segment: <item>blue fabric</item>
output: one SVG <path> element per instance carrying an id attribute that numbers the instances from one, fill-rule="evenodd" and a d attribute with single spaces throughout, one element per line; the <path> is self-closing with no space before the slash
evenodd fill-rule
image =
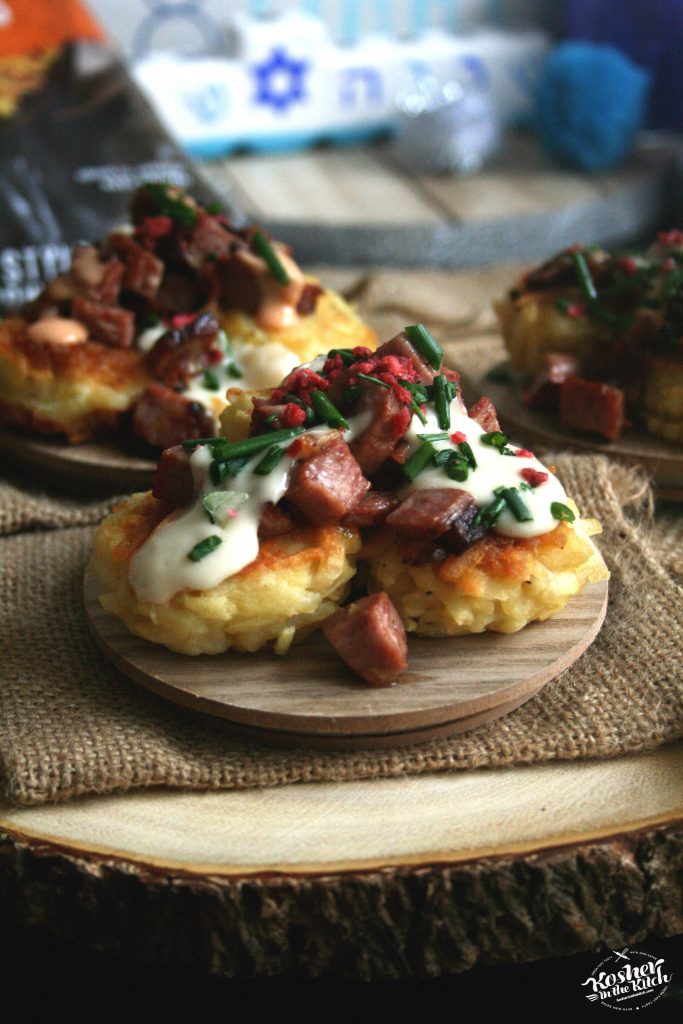
<path id="1" fill-rule="evenodd" d="M 567 42 L 558 46 L 547 59 L 539 81 L 534 120 L 540 141 L 551 155 L 574 168 L 592 171 L 605 169 L 620 160 L 630 148 L 636 133 L 644 123 L 650 76 L 613 47 L 581 42 Z"/>

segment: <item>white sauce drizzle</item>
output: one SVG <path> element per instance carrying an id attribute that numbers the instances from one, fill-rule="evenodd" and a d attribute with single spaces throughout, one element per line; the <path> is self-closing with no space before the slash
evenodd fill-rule
<path id="1" fill-rule="evenodd" d="M 155 344 L 170 328 L 166 325 L 160 323 L 157 325 L 144 330 L 136 337 L 135 345 L 139 350 L 145 353 L 149 352 Z"/>
<path id="2" fill-rule="evenodd" d="M 154 603 L 167 603 L 180 589 L 208 590 L 238 572 L 257 558 L 259 550 L 258 529 L 263 506 L 271 501 L 275 505 L 286 493 L 294 460 L 286 453 L 276 468 L 265 476 L 255 475 L 254 470 L 261 456 L 254 458 L 240 473 L 216 486 L 210 481 L 209 468 L 213 458 L 208 446 L 199 446 L 190 459 L 197 497 L 189 507 L 177 510 L 160 523 L 132 558 L 129 567 L 129 580 L 138 599 Z M 526 467 L 548 472 L 536 457 L 503 456 L 497 448 L 481 443 L 482 426 L 468 417 L 461 399 L 457 396 L 451 404 L 451 423 L 448 434 L 459 431 L 466 435 L 478 465 L 463 482 L 451 480 L 442 467 L 428 467 L 403 489 L 403 495 L 419 489 L 452 487 L 467 491 L 480 507 L 495 501 L 494 489 L 500 486 L 517 487 L 524 482 L 520 471 Z M 520 492 L 534 519 L 528 522 L 518 522 L 506 507 L 493 527 L 496 532 L 511 537 L 532 537 L 549 532 L 558 526 L 550 511 L 551 502 L 567 503 L 565 491 L 557 478 L 549 472 L 548 480 L 536 488 Z M 224 526 L 211 522 L 203 506 L 202 498 L 213 491 L 238 491 L 248 495 L 247 500 Z M 435 410 L 427 406 L 426 426 L 414 415 L 405 437 L 413 451 L 423 443 L 418 434 L 442 433 Z M 199 561 L 194 563 L 187 555 L 197 544 L 214 535 L 221 539 L 221 544 Z M 371 412 L 349 418 L 349 428 L 342 435 L 347 442 L 362 433 L 371 419 Z M 436 449 L 456 449 L 455 443 L 450 440 L 432 442 Z M 329 432 L 326 426 L 316 426 L 304 433 L 311 434 Z"/>
<path id="3" fill-rule="evenodd" d="M 531 490 L 522 490 L 521 495 L 534 518 L 527 522 L 518 522 L 507 506 L 501 514 L 493 528 L 497 533 L 511 537 L 529 538 L 550 532 L 558 525 L 549 508 L 554 501 L 566 504 L 567 495 L 559 480 L 536 458 L 502 455 L 496 447 L 482 443 L 481 437 L 486 431 L 474 420 L 467 416 L 460 398 L 456 396 L 451 405 L 451 424 L 447 433 L 462 432 L 470 445 L 478 468 L 470 471 L 465 482 L 451 480 L 441 466 L 428 466 L 404 489 L 406 494 L 419 489 L 453 487 L 469 493 L 479 508 L 491 503 L 497 498 L 493 490 L 501 486 L 518 488 L 524 481 L 520 471 L 526 467 L 548 473 L 548 480 Z M 427 425 L 423 424 L 417 416 L 413 416 L 405 437 L 414 451 L 423 443 L 418 434 L 442 433 L 435 410 L 428 404 L 426 413 Z M 449 449 L 457 451 L 457 445 L 450 440 L 431 442 L 437 450 Z M 507 447 L 515 451 L 520 449 L 509 442 Z"/>

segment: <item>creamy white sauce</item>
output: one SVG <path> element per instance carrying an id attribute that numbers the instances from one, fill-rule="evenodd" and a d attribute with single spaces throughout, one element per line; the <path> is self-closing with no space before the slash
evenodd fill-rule
<path id="1" fill-rule="evenodd" d="M 169 327 L 161 323 L 155 326 L 150 327 L 142 331 L 136 338 L 135 345 L 139 350 L 145 353 L 149 352 L 160 338 L 169 330 Z"/>
<path id="2" fill-rule="evenodd" d="M 421 472 L 405 489 L 406 494 L 419 489 L 453 487 L 469 493 L 479 508 L 491 503 L 497 498 L 493 490 L 501 486 L 518 488 L 524 481 L 520 471 L 526 467 L 548 473 L 548 479 L 536 488 L 521 491 L 521 496 L 534 518 L 527 522 L 518 522 L 509 508 L 505 508 L 493 528 L 497 533 L 512 537 L 532 537 L 549 532 L 558 525 L 549 508 L 554 501 L 566 504 L 567 496 L 559 480 L 536 458 L 501 455 L 497 448 L 482 443 L 481 438 L 485 432 L 481 426 L 467 415 L 460 399 L 456 396 L 451 405 L 451 424 L 447 433 L 461 432 L 465 434 L 477 464 L 477 468 L 469 471 L 467 479 L 462 482 L 450 479 L 442 466 L 430 466 Z M 423 443 L 418 435 L 442 433 L 435 410 L 428 404 L 425 426 L 415 414 L 405 437 L 414 451 Z M 450 440 L 431 442 L 437 450 L 449 449 L 457 450 L 457 445 Z M 517 446 L 508 443 L 507 447 L 515 451 L 519 450 Z"/>
<path id="3" fill-rule="evenodd" d="M 155 603 L 167 603 L 180 589 L 208 590 L 240 571 L 256 559 L 259 551 L 258 528 L 263 507 L 268 502 L 276 504 L 286 493 L 294 460 L 286 453 L 270 475 L 256 476 L 254 469 L 264 453 L 259 454 L 236 476 L 226 478 L 218 487 L 211 482 L 209 468 L 213 458 L 208 446 L 199 446 L 193 454 L 191 460 L 197 498 L 188 508 L 177 510 L 161 522 L 132 558 L 129 567 L 129 580 L 138 599 Z M 502 456 L 497 449 L 481 442 L 483 430 L 476 421 L 469 418 L 460 399 L 456 396 L 451 406 L 451 424 L 448 434 L 459 431 L 466 435 L 478 465 L 464 482 L 451 480 L 442 467 L 428 467 L 404 488 L 404 495 L 418 489 L 453 487 L 470 493 L 479 507 L 495 501 L 494 489 L 500 486 L 519 487 L 524 481 L 520 471 L 526 467 L 547 471 L 537 458 Z M 535 489 L 521 491 L 522 497 L 535 519 L 520 524 L 506 507 L 494 527 L 497 533 L 513 537 L 531 537 L 552 531 L 558 524 L 549 510 L 553 501 L 566 502 L 565 491 L 555 476 L 549 473 L 548 480 Z M 237 491 L 248 495 L 247 500 L 224 525 L 212 523 L 203 505 L 203 496 L 214 491 Z M 441 433 L 435 410 L 428 406 L 425 426 L 415 415 L 405 436 L 413 451 L 423 443 L 420 434 Z M 370 411 L 349 419 L 349 428 L 341 434 L 347 442 L 362 433 L 373 417 Z M 212 536 L 220 537 L 221 544 L 199 561 L 194 563 L 187 555 L 196 545 Z M 436 449 L 457 447 L 450 440 L 433 442 Z M 305 434 L 324 434 L 330 430 L 324 426 L 315 426 Z"/>
<path id="4" fill-rule="evenodd" d="M 256 390 L 277 387 L 299 363 L 297 355 L 276 340 L 257 345 L 234 345 L 236 363 L 243 373 L 243 377 L 238 385 L 248 390 Z M 234 386 L 236 382 L 234 380 L 230 383 Z"/>

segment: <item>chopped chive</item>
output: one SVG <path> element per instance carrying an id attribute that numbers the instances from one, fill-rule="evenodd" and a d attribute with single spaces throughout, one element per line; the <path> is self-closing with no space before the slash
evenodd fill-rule
<path id="1" fill-rule="evenodd" d="M 575 515 L 567 505 L 559 502 L 552 502 L 550 508 L 551 514 L 553 518 L 559 521 L 573 522 L 575 519 Z"/>
<path id="2" fill-rule="evenodd" d="M 420 406 L 414 398 L 411 404 L 413 414 L 417 416 L 423 425 L 427 425 L 427 419 L 425 415 Z"/>
<path id="3" fill-rule="evenodd" d="M 472 469 L 477 469 L 477 463 L 471 447 L 467 441 L 458 444 L 458 449 Z"/>
<path id="4" fill-rule="evenodd" d="M 451 459 L 454 454 L 451 450 L 445 449 L 436 451 L 436 452 L 432 458 L 432 463 L 436 466 L 444 465 Z M 426 435 L 419 435 L 424 437 Z"/>
<path id="5" fill-rule="evenodd" d="M 443 351 L 433 336 L 423 323 L 404 327 L 404 332 L 419 354 L 436 370 L 440 369 L 444 355 Z"/>
<path id="6" fill-rule="evenodd" d="M 517 522 L 523 522 L 532 521 L 534 517 L 518 490 L 513 487 L 508 488 L 503 488 L 501 494 Z"/>
<path id="7" fill-rule="evenodd" d="M 587 262 L 584 253 L 579 251 L 572 254 L 572 259 L 581 289 L 586 299 L 593 301 L 597 300 L 598 294 Z"/>
<path id="8" fill-rule="evenodd" d="M 161 183 L 149 183 L 144 186 L 144 190 L 157 206 L 159 214 L 167 216 L 175 223 L 183 227 L 191 227 L 196 224 L 198 217 L 196 210 L 181 196 L 174 198 L 169 193 L 169 185 Z"/>
<path id="9" fill-rule="evenodd" d="M 440 441 L 445 441 L 449 439 L 449 434 L 445 432 L 440 433 L 422 434 L 417 435 L 421 440 L 431 442 Z"/>
<path id="10" fill-rule="evenodd" d="M 439 426 L 444 430 L 450 429 L 450 401 L 448 396 L 449 390 L 447 387 L 448 381 L 444 375 L 436 375 L 433 380 L 434 396 L 434 400 Z"/>
<path id="11" fill-rule="evenodd" d="M 151 313 L 144 316 L 140 323 L 141 330 L 146 330 L 160 325 L 162 321 L 160 316 L 153 313 Z"/>
<path id="12" fill-rule="evenodd" d="M 324 392 L 315 390 L 310 393 L 311 400 L 313 407 L 318 415 L 328 426 L 347 429 L 348 423 L 341 413 L 331 401 Z"/>
<path id="13" fill-rule="evenodd" d="M 211 201 L 206 207 L 207 212 L 212 215 L 216 215 L 221 213 L 221 204 L 217 201 Z"/>
<path id="14" fill-rule="evenodd" d="M 202 498 L 202 503 L 211 523 L 217 523 L 221 526 L 225 526 L 228 522 L 246 502 L 249 496 L 246 492 L 232 491 L 215 491 L 207 494 Z"/>
<path id="15" fill-rule="evenodd" d="M 360 385 L 355 385 L 348 388 L 344 391 L 344 398 L 347 403 L 352 404 L 359 398 L 362 392 L 362 389 Z"/>
<path id="16" fill-rule="evenodd" d="M 564 297 L 560 297 L 555 300 L 555 306 L 561 313 L 567 314 L 569 310 L 574 303 L 569 299 Z"/>
<path id="17" fill-rule="evenodd" d="M 256 230 L 253 235 L 252 242 L 252 246 L 257 253 L 265 262 L 272 275 L 283 286 L 290 284 L 290 278 L 276 251 L 271 243 L 260 230 Z"/>
<path id="18" fill-rule="evenodd" d="M 214 371 L 207 369 L 204 373 L 202 381 L 204 388 L 215 391 L 219 391 L 221 384 L 220 379 Z"/>
<path id="19" fill-rule="evenodd" d="M 359 372 L 357 375 L 359 379 L 362 379 L 388 389 L 390 388 L 390 385 L 376 377 Z"/>
<path id="20" fill-rule="evenodd" d="M 480 436 L 480 442 L 487 445 L 501 449 L 505 447 L 507 443 L 507 436 L 500 431 L 493 431 L 485 433 Z"/>
<path id="21" fill-rule="evenodd" d="M 274 444 L 262 459 L 258 463 L 253 472 L 258 475 L 268 475 L 278 464 L 285 453 L 285 449 Z"/>
<path id="22" fill-rule="evenodd" d="M 505 500 L 501 495 L 490 504 L 480 509 L 473 521 L 474 525 L 481 525 L 488 529 L 496 523 L 506 506 Z"/>
<path id="23" fill-rule="evenodd" d="M 194 562 L 198 562 L 213 551 L 222 544 L 222 538 L 216 535 L 211 535 L 195 545 L 188 554 L 188 558 Z"/>
<path id="24" fill-rule="evenodd" d="M 210 466 L 210 476 L 213 483 L 217 485 L 221 483 L 228 476 L 237 476 L 241 471 L 251 460 L 253 456 L 250 454 L 243 456 L 225 460 L 217 459 L 212 462 Z"/>
<path id="25" fill-rule="evenodd" d="M 467 478 L 469 474 L 469 467 L 467 461 L 452 452 L 450 458 L 446 466 L 446 471 L 449 478 L 463 483 Z"/>
<path id="26" fill-rule="evenodd" d="M 335 348 L 328 351 L 327 356 L 328 359 L 334 358 L 334 356 L 339 355 L 346 366 L 347 366 L 354 362 L 355 358 L 351 349 L 345 348 Z"/>
<path id="27" fill-rule="evenodd" d="M 413 397 L 413 399 L 419 403 L 425 403 L 429 397 L 426 387 L 423 382 L 409 382 L 399 378 L 399 384 L 411 393 Z"/>
<path id="28" fill-rule="evenodd" d="M 406 478 L 411 482 L 427 467 L 436 451 L 431 443 L 427 442 L 421 445 L 409 458 L 403 466 L 403 472 Z"/>
<path id="29" fill-rule="evenodd" d="M 232 362 L 227 365 L 227 372 L 231 377 L 236 379 L 242 377 L 243 375 L 242 371 L 238 368 L 234 362 Z"/>
<path id="30" fill-rule="evenodd" d="M 182 447 L 191 448 L 201 444 L 207 444 L 220 451 L 221 459 L 232 459 L 244 455 L 252 455 L 269 448 L 272 444 L 292 438 L 303 431 L 304 427 L 292 427 L 276 431 L 250 437 L 241 441 L 230 443 L 224 438 L 207 438 L 185 441 Z"/>

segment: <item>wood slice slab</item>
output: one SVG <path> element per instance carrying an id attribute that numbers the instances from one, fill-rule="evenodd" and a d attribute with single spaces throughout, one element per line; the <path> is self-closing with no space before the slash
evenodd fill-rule
<path id="1" fill-rule="evenodd" d="M 467 970 L 476 964 L 513 963 L 639 942 L 649 936 L 683 932 L 683 743 L 652 751 L 598 761 L 578 761 L 369 781 L 284 786 L 271 789 L 194 793 L 154 790 L 24 808 L 0 804 L 0 917 L 32 923 L 138 964 L 180 964 L 223 975 L 252 976 L 288 972 L 372 979 L 430 976 Z"/>
<path id="2" fill-rule="evenodd" d="M 510 369 L 502 343 L 497 338 L 485 337 L 469 342 L 452 344 L 448 350 L 449 360 L 463 375 L 463 384 L 473 396 L 487 395 L 496 406 L 502 426 L 508 430 L 513 440 L 533 447 L 537 454 L 552 451 L 570 450 L 605 454 L 626 464 L 643 466 L 654 480 L 658 498 L 683 502 L 683 447 L 665 441 L 637 427 L 630 428 L 616 442 L 603 442 L 589 435 L 582 435 L 561 426 L 555 417 L 528 409 L 522 402 L 520 389 L 512 376 L 509 383 L 498 378 L 508 376 Z"/>
<path id="3" fill-rule="evenodd" d="M 409 669 L 394 688 L 378 689 L 362 686 L 316 631 L 283 658 L 264 652 L 193 657 L 178 654 L 131 634 L 120 620 L 100 607 L 98 582 L 88 574 L 84 587 L 87 619 L 97 643 L 118 668 L 159 695 L 187 707 L 223 718 L 269 742 L 337 748 L 395 746 L 447 735 L 493 720 L 525 701 L 577 659 L 595 638 L 604 619 L 607 601 L 607 583 L 593 584 L 572 600 L 560 615 L 543 623 L 535 623 L 514 634 L 485 633 L 441 640 L 412 639 L 409 652 Z"/>
<path id="4" fill-rule="evenodd" d="M 55 440 L 33 438 L 19 433 L 2 430 L 0 434 L 0 454 L 34 480 L 56 485 L 80 493 L 112 493 L 148 489 L 151 485 L 157 460 L 128 453 L 114 441 L 100 441 L 71 445 Z"/>

